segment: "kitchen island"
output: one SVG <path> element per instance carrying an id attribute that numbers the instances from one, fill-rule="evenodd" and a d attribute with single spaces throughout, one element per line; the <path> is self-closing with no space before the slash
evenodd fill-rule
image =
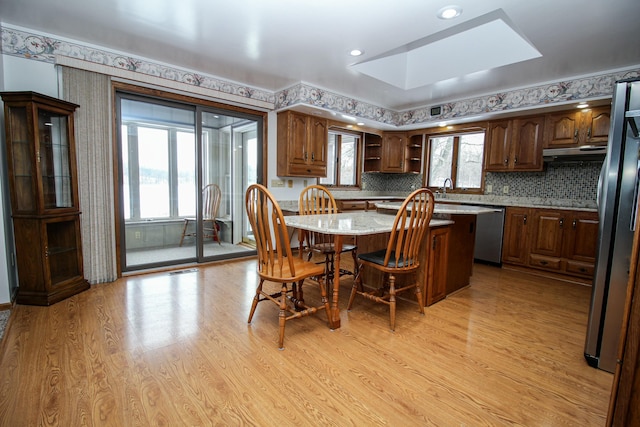
<path id="1" fill-rule="evenodd" d="M 454 222 L 450 227 L 447 262 L 446 296 L 469 285 L 473 269 L 477 215 L 486 214 L 496 212 L 495 208 L 482 206 L 442 203 L 436 202 L 434 209 L 434 217 L 440 219 L 446 219 Z M 402 203 L 388 202 L 376 203 L 377 211 L 381 213 L 395 214 L 400 207 Z M 358 239 L 359 252 L 367 252 L 371 243 Z M 374 246 L 380 242 L 373 242 Z"/>

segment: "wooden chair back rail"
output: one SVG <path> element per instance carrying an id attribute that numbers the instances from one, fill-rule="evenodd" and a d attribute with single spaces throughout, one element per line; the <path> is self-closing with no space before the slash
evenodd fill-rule
<path id="1" fill-rule="evenodd" d="M 395 254 L 395 262 L 396 266 L 401 260 L 411 265 L 419 263 L 417 256 L 423 238 L 429 225 L 433 212 L 434 206 L 434 202 L 430 201 L 427 193 L 422 193 L 415 195 L 414 199 L 407 198 L 403 203 L 395 218 L 393 228 L 387 248 L 384 266 L 388 266 L 391 256 Z M 412 205 L 409 211 L 408 209 L 410 204 Z M 416 268 L 420 265 L 415 265 Z"/>

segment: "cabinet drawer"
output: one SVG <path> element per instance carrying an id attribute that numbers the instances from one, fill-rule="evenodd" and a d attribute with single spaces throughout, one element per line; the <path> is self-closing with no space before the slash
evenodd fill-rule
<path id="1" fill-rule="evenodd" d="M 286 176 L 314 177 L 326 177 L 327 173 L 326 170 L 326 166 L 321 166 L 298 164 L 289 164 L 287 170 Z"/>
<path id="2" fill-rule="evenodd" d="M 580 262 L 571 260 L 567 260 L 566 269 L 567 273 L 580 275 L 587 277 L 593 277 L 594 273 L 594 265 L 589 263 Z"/>
<path id="3" fill-rule="evenodd" d="M 561 259 L 554 257 L 549 257 L 536 254 L 530 254 L 529 261 L 529 265 L 533 267 L 561 271 Z"/>
<path id="4" fill-rule="evenodd" d="M 337 201 L 338 209 L 340 211 L 363 210 L 365 210 L 367 206 L 367 202 L 365 201 Z"/>

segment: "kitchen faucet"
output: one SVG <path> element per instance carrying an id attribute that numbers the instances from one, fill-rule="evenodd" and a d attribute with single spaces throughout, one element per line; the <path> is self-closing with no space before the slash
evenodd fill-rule
<path id="1" fill-rule="evenodd" d="M 453 190 L 453 186 L 451 178 L 446 178 L 444 181 L 442 189 L 443 189 L 442 197 L 445 198 L 446 198 L 447 184 L 447 182 L 449 182 L 451 190 Z"/>

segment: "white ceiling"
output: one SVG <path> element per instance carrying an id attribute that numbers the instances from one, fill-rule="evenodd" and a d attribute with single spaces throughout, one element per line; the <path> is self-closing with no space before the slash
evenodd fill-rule
<path id="1" fill-rule="evenodd" d="M 0 0 L 0 20 L 4 23 L 146 58 L 212 75 L 224 79 L 275 92 L 303 82 L 393 110 L 402 110 L 484 95 L 640 65 L 640 0 L 273 0 Z M 500 14 L 541 56 L 491 68 L 473 66 L 493 55 L 498 64 L 510 61 L 495 52 L 508 56 L 521 53 L 519 49 L 511 50 L 498 40 L 466 39 L 459 49 L 445 50 L 432 42 L 455 36 L 472 22 L 488 14 Z M 423 78 L 415 68 L 405 70 L 414 76 L 411 84 L 394 85 L 360 72 L 355 64 L 417 47 L 427 49 L 430 54 L 417 61 L 423 69 L 436 77 Z M 460 5 L 464 12 L 449 22 L 436 17 L 436 11 L 448 4 Z M 348 54 L 355 47 L 366 53 L 356 60 Z"/>

